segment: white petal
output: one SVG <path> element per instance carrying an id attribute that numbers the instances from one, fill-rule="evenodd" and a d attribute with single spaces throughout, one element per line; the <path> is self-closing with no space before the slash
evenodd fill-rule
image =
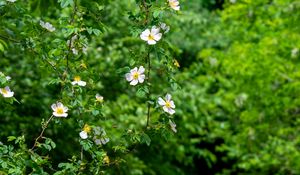
<path id="1" fill-rule="evenodd" d="M 56 111 L 57 105 L 56 104 L 52 104 L 51 107 L 53 111 Z"/>
<path id="2" fill-rule="evenodd" d="M 13 97 L 14 93 L 15 92 L 7 92 L 7 94 L 3 94 L 4 97 L 7 98 Z"/>
<path id="3" fill-rule="evenodd" d="M 11 91 L 9 87 L 7 85 L 5 88 L 6 91 L 10 92 Z"/>
<path id="4" fill-rule="evenodd" d="M 173 102 L 171 99 L 170 104 L 171 108 L 175 108 L 174 100 Z"/>
<path id="5" fill-rule="evenodd" d="M 134 73 L 138 71 L 138 68 L 136 66 L 135 68 L 130 70 L 130 73 Z"/>
<path id="6" fill-rule="evenodd" d="M 140 66 L 138 70 L 139 73 L 142 74 L 144 73 L 145 69 L 143 66 Z"/>
<path id="7" fill-rule="evenodd" d="M 126 73 L 125 76 L 127 81 L 132 81 L 133 79 L 133 77 L 131 73 Z"/>
<path id="8" fill-rule="evenodd" d="M 160 30 L 161 29 L 155 26 L 153 26 L 151 30 L 151 34 L 153 35 L 157 35 L 155 34 L 159 33 Z"/>
<path id="9" fill-rule="evenodd" d="M 69 115 L 67 113 L 59 114 L 57 112 L 53 112 L 53 115 L 56 117 L 67 117 Z"/>
<path id="10" fill-rule="evenodd" d="M 78 84 L 80 86 L 86 86 L 86 82 L 84 81 L 79 81 Z"/>
<path id="11" fill-rule="evenodd" d="M 62 108 L 63 106 L 64 105 L 60 102 L 57 102 L 57 107 L 58 107 Z"/>
<path id="12" fill-rule="evenodd" d="M 79 134 L 82 139 L 87 139 L 88 137 L 87 133 L 85 131 L 81 131 Z"/>
<path id="13" fill-rule="evenodd" d="M 139 81 L 135 79 L 131 81 L 130 85 L 131 85 L 135 86 L 138 82 Z"/>
<path id="14" fill-rule="evenodd" d="M 164 106 L 166 104 L 164 100 L 160 97 L 159 96 L 158 101 L 159 105 Z"/>
<path id="15" fill-rule="evenodd" d="M 76 81 L 71 82 L 72 85 L 75 85 L 79 82 Z"/>
<path id="16" fill-rule="evenodd" d="M 169 113 L 169 108 L 165 106 L 163 106 L 163 110 L 168 113 Z"/>
<path id="17" fill-rule="evenodd" d="M 180 10 L 180 6 L 177 6 L 175 7 L 172 8 L 177 11 Z"/>
<path id="18" fill-rule="evenodd" d="M 150 35 L 150 31 L 151 30 L 147 29 L 145 31 L 141 33 L 140 38 L 143 40 L 147 41 L 148 39 L 149 33 Z"/>
<path id="19" fill-rule="evenodd" d="M 143 74 L 139 76 L 138 79 L 139 82 L 142 83 L 144 82 L 145 76 L 144 74 Z"/>
<path id="20" fill-rule="evenodd" d="M 68 107 L 64 106 L 63 108 L 64 112 L 67 112 L 68 111 Z"/>
<path id="21" fill-rule="evenodd" d="M 157 44 L 156 43 L 156 41 L 154 40 L 148 40 L 148 44 L 151 45 Z"/>
<path id="22" fill-rule="evenodd" d="M 159 34 L 156 34 L 153 36 L 156 41 L 159 41 L 161 39 L 162 35 L 162 33 L 157 33 Z"/>
<path id="23" fill-rule="evenodd" d="M 172 115 L 175 113 L 175 110 L 171 109 L 173 108 L 168 108 L 168 113 Z"/>
<path id="24" fill-rule="evenodd" d="M 165 98 L 167 101 L 171 101 L 172 96 L 170 94 L 166 94 Z"/>

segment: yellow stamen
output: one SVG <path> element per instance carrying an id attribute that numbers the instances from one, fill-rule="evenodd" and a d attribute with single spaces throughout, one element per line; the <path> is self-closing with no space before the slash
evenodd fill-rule
<path id="1" fill-rule="evenodd" d="M 165 106 L 168 108 L 172 107 L 171 106 L 170 102 L 168 101 L 166 101 Z"/>
<path id="2" fill-rule="evenodd" d="M 80 76 L 75 76 L 74 79 L 74 81 L 80 81 L 81 80 Z"/>
<path id="3" fill-rule="evenodd" d="M 8 92 L 5 88 L 1 88 L 1 92 L 4 94 L 7 94 Z"/>
<path id="4" fill-rule="evenodd" d="M 151 34 L 149 34 L 148 39 L 149 40 L 154 40 L 154 36 Z"/>
<path id="5" fill-rule="evenodd" d="M 136 71 L 133 75 L 133 79 L 138 79 L 139 75 L 138 71 L 137 73 Z"/>
<path id="6" fill-rule="evenodd" d="M 91 131 L 91 127 L 89 125 L 85 124 L 83 130 L 84 131 L 87 133 L 89 133 Z"/>
<path id="7" fill-rule="evenodd" d="M 63 108 L 59 107 L 56 109 L 56 113 L 59 114 L 63 114 L 64 112 Z"/>
<path id="8" fill-rule="evenodd" d="M 174 61 L 174 65 L 179 68 L 180 66 L 179 62 L 175 59 Z"/>

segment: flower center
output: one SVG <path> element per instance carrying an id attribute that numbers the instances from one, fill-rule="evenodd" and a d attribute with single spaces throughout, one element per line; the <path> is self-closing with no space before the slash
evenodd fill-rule
<path id="1" fill-rule="evenodd" d="M 63 114 L 64 112 L 63 108 L 57 108 L 56 111 L 57 114 Z"/>
<path id="2" fill-rule="evenodd" d="M 82 79 L 78 76 L 75 76 L 74 79 L 74 81 L 78 81 L 77 82 L 81 80 Z"/>
<path id="3" fill-rule="evenodd" d="M 169 5 L 172 7 L 176 7 L 177 5 L 176 6 L 175 2 L 169 2 Z"/>
<path id="4" fill-rule="evenodd" d="M 91 127 L 90 126 L 86 124 L 87 125 L 84 125 L 83 131 L 86 131 L 84 132 L 89 133 L 91 131 Z"/>
<path id="5" fill-rule="evenodd" d="M 171 108 L 171 105 L 169 101 L 166 101 L 165 105 L 167 108 Z"/>
<path id="6" fill-rule="evenodd" d="M 139 74 L 140 73 L 136 72 L 134 73 L 133 74 L 133 79 L 138 79 L 139 75 Z"/>
<path id="7" fill-rule="evenodd" d="M 4 94 L 7 94 L 9 92 L 7 90 L 3 88 L 2 90 L 1 88 L 1 92 Z"/>
<path id="8" fill-rule="evenodd" d="M 148 39 L 149 40 L 154 40 L 154 36 L 151 34 L 149 34 Z"/>

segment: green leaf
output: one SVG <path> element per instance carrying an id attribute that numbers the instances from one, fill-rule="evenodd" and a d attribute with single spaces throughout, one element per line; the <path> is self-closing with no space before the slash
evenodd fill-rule
<path id="1" fill-rule="evenodd" d="M 141 136 L 141 143 L 145 143 L 149 146 L 151 142 L 151 140 L 149 136 L 145 133 L 142 133 Z"/>
<path id="2" fill-rule="evenodd" d="M 72 4 L 73 4 L 73 0 L 58 0 L 58 1 L 63 9 L 64 8 L 65 8 Z"/>

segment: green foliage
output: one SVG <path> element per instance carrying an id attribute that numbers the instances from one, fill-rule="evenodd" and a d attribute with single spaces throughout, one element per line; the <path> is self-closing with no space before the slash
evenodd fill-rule
<path id="1" fill-rule="evenodd" d="M 230 0 L 226 1 L 180 0 L 180 11 L 173 10 L 166 1 L 142 0 L 116 1 L 66 0 L 36 0 L 11 2 L 0 0 L 0 55 L 0 131 L 0 174 L 146 174 L 299 174 L 300 170 L 299 135 L 299 79 L 300 38 L 298 22 L 300 18 L 300 2 L 295 0 Z M 149 45 L 139 37 L 142 32 L 165 22 L 170 28 L 170 32 L 162 34 L 162 38 L 154 45 Z M 131 86 L 124 76 L 133 69 L 142 66 L 146 69 L 144 82 Z M 171 94 L 176 106 L 174 115 L 165 112 L 157 101 L 159 97 L 165 98 L 165 94 Z M 68 109 L 66 118 L 53 117 L 51 105 L 61 101 Z M 4 98 L 2 89 L 8 86 L 15 95 L 10 98 Z M 72 85 L 77 76 L 86 82 L 86 86 Z M 82 137 L 86 132 L 87 140 Z"/>

